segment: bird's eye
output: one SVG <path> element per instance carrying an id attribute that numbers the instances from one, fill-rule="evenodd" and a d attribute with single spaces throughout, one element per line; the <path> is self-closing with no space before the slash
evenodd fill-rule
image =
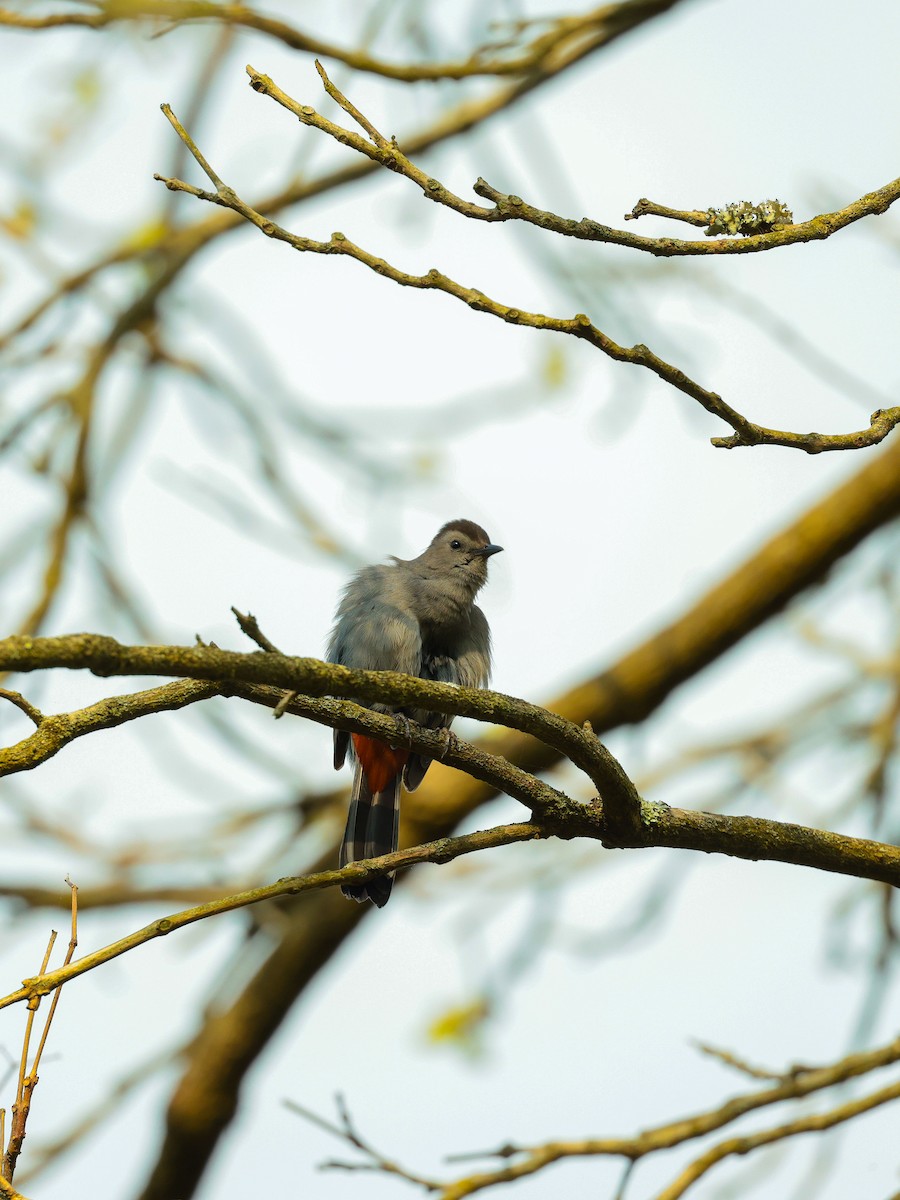
<path id="1" fill-rule="evenodd" d="M 451 549 L 457 550 L 461 548 L 461 542 L 455 538 L 451 543 Z"/>

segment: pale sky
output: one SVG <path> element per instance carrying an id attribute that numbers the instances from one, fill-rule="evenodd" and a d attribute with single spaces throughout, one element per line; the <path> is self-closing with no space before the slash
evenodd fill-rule
<path id="1" fill-rule="evenodd" d="M 867 980 L 865 957 L 838 966 L 827 958 L 826 918 L 864 885 L 798 868 L 564 844 L 496 850 L 473 881 L 459 868 L 426 868 L 363 926 L 306 993 L 249 1080 L 239 1117 L 198 1196 L 221 1200 L 247 1185 L 261 1195 L 377 1200 L 410 1190 L 402 1181 L 315 1169 L 351 1153 L 283 1108 L 284 1097 L 332 1117 L 334 1092 L 343 1093 L 364 1136 L 414 1171 L 452 1176 L 443 1154 L 560 1137 L 624 1134 L 704 1109 L 752 1086 L 691 1047 L 696 1037 L 773 1067 L 835 1060 L 847 1051 Z M 220 332 L 223 308 L 251 323 L 271 375 L 315 410 L 347 422 L 378 461 L 417 463 L 420 476 L 373 484 L 323 454 L 281 445 L 298 489 L 362 562 L 417 554 L 448 517 L 472 517 L 502 546 L 482 601 L 494 631 L 496 688 L 540 703 L 616 659 L 877 451 L 812 457 L 782 449 L 713 450 L 708 439 L 730 431 L 659 380 L 560 336 L 513 328 L 440 295 L 402 289 L 349 261 L 298 255 L 246 228 L 203 255 L 178 286 L 186 352 L 205 349 L 265 407 L 279 402 L 272 381 Z M 889 0 L 861 4 L 688 2 L 575 70 L 476 136 L 423 159 L 431 173 L 465 197 L 478 175 L 545 208 L 618 226 L 640 196 L 684 209 L 779 197 L 800 220 L 844 205 L 897 176 L 900 8 Z M 897 399 L 898 216 L 865 220 L 822 243 L 752 256 L 665 262 L 521 228 L 480 225 L 426 203 L 409 182 L 386 174 L 279 216 L 295 232 L 326 239 L 335 229 L 408 272 L 440 271 L 505 303 L 565 317 L 582 310 L 619 342 L 644 342 L 756 422 L 835 433 L 865 426 L 879 394 Z M 320 654 L 349 562 L 321 557 L 257 494 L 244 428 L 170 376 L 114 484 L 106 511 L 109 535 L 161 641 L 209 640 L 243 650 L 229 606 L 252 611 L 285 652 Z M 63 111 L 74 66 L 96 67 L 107 107 L 63 155 L 49 207 L 60 212 L 53 261 L 77 268 L 93 247 L 155 215 L 177 144 L 158 104 L 185 115 L 184 69 L 212 37 L 199 29 L 132 43 L 105 62 L 103 37 L 69 31 L 32 37 L 0 32 L 0 155 L 27 148 L 29 130 Z M 76 814 L 80 835 L 102 842 L 189 837 L 211 810 L 288 801 L 294 789 L 334 787 L 328 732 L 228 703 L 218 713 L 285 768 L 280 778 L 222 746 L 197 713 L 157 717 L 160 741 L 123 729 L 79 741 L 5 794 L 46 814 Z M 240 985 L 217 977 L 245 926 L 222 918 L 145 947 L 76 981 L 64 992 L 25 1147 L 41 1142 L 104 1093 L 103 1063 L 122 1069 L 189 1035 L 202 998 Z M 311 171 L 352 158 L 246 86 L 247 61 L 301 101 L 326 110 L 311 59 L 248 36 L 231 53 L 197 139 L 218 173 L 251 203 L 312 157 Z M 670 699 L 649 737 L 618 732 L 609 743 L 635 775 L 661 756 L 768 719 L 833 676 L 783 630 L 769 627 Z M 505 998 L 479 1062 L 424 1042 L 430 1020 L 469 1000 L 513 952 L 537 903 L 523 882 L 573 874 L 559 900 L 561 928 L 594 931 L 625 920 L 656 876 L 684 871 L 661 920 L 622 951 L 579 957 L 556 939 Z M 70 1197 L 76 1179 L 98 1200 L 132 1196 L 153 1157 L 171 1073 L 133 1096 L 110 1124 L 25 1193 L 48 1200 Z M 885 1108 L 846 1127 L 816 1199 L 885 1198 L 898 1188 L 894 1116 Z M 453 89 L 402 91 L 333 71 L 334 78 L 386 133 L 404 134 Z M 817 812 L 814 764 L 780 796 L 748 795 L 737 809 L 864 833 L 862 824 L 832 812 L 840 781 Z M 551 1169 L 515 1187 L 522 1200 L 613 1195 L 620 1165 L 587 1159 Z M 67 871 L 89 884 L 88 858 L 38 841 L 16 843 L 12 879 L 59 887 Z M 37 969 L 52 914 L 41 912 L 0 934 L 4 994 Z M 124 632 L 88 588 L 85 555 L 46 632 Z M 48 711 L 75 707 L 132 685 L 65 674 L 18 683 Z M 0 326 L 40 292 L 37 265 L 3 248 Z M 165 912 L 84 914 L 81 948 L 95 948 Z M 18 521 L 51 498 L 0 459 L 2 507 Z M 740 313 L 750 304 L 827 356 L 815 372 Z M 791 1197 L 818 1146 L 813 1138 L 754 1194 Z M 136 386 L 125 357 L 103 385 L 103 419 L 115 426 Z M 695 1148 L 639 1168 L 627 1196 L 639 1200 L 668 1182 Z M 202 490 L 251 499 L 260 526 L 239 529 Z M 18 620 L 35 573 L 11 575 L 1 610 Z M 691 1194 L 706 1200 L 753 1165 L 722 1166 Z M 0 415 L 52 385 L 45 375 L 0 397 Z M 0 1013 L 0 1044 L 17 1053 L 24 1010 Z M 196 867 L 202 882 L 235 877 L 239 855 Z M 302 865 L 273 827 L 278 877 Z M 315 30 L 347 42 L 349 4 Z M 891 1035 L 895 988 L 870 1036 L 872 1046 Z M 523 812 L 504 800 L 475 815 L 476 826 Z M 689 237 L 687 229 L 647 218 L 627 228 Z M 851 634 L 859 627 L 852 599 L 837 612 Z M 188 220 L 208 215 L 195 200 L 178 198 Z M 265 6 L 299 22 L 297 5 Z M 713 803 L 709 788 L 679 803 Z M 0 204 L 16 197 L 4 173 Z M 164 863 L 152 878 L 180 882 Z"/>

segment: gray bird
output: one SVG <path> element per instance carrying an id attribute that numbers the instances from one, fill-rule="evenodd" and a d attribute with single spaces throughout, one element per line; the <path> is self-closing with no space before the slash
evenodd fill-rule
<path id="1" fill-rule="evenodd" d="M 491 543 L 486 531 L 470 520 L 458 519 L 444 525 L 423 553 L 410 561 L 392 557 L 390 564 L 367 566 L 356 574 L 345 589 L 327 649 L 327 660 L 350 668 L 393 671 L 466 687 L 486 687 L 491 667 L 490 631 L 486 618 L 473 600 L 487 579 L 487 559 L 503 548 Z M 350 748 L 355 766 L 349 813 L 340 854 L 340 866 L 397 850 L 401 781 L 411 792 L 421 783 L 432 759 L 361 735 L 334 730 L 334 766 L 340 769 Z M 391 896 L 392 875 L 341 888 L 346 896 L 383 907 Z M 368 706 L 376 711 L 396 714 L 434 729 L 449 729 L 454 717 L 413 707 L 397 708 L 378 703 Z"/>

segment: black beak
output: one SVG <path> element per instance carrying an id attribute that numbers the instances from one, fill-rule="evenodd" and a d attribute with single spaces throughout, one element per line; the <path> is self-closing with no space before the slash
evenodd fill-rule
<path id="1" fill-rule="evenodd" d="M 473 551 L 473 554 L 487 558 L 503 550 L 503 547 L 495 544 L 488 544 L 483 547 Z"/>

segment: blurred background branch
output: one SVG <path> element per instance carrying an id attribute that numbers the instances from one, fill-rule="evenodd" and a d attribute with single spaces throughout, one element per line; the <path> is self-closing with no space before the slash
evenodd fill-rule
<path id="1" fill-rule="evenodd" d="M 841 214 L 897 172 L 891 124 L 898 11 L 880 0 L 863 26 L 849 10 L 822 22 L 814 0 L 747 13 L 733 0 L 639 0 L 580 11 L 500 0 L 447 6 L 408 0 L 318 4 L 101 3 L 4 6 L 0 13 L 5 88 L 0 130 L 0 637 L 90 630 L 143 644 L 240 646 L 228 608 L 252 608 L 286 653 L 319 657 L 339 587 L 359 564 L 416 552 L 448 516 L 476 517 L 510 551 L 485 600 L 496 635 L 496 689 L 533 700 L 604 737 L 650 804 L 801 825 L 897 845 L 900 613 L 897 435 L 859 455 L 711 454 L 718 419 L 647 372 L 625 372 L 574 337 L 544 335 L 396 287 L 333 260 L 284 254 L 226 209 L 209 212 L 151 180 L 185 175 L 185 148 L 158 115 L 166 99 L 213 165 L 259 215 L 324 243 L 337 227 L 391 262 L 425 261 L 536 313 L 581 312 L 618 347 L 641 346 L 729 398 L 752 395 L 759 430 L 864 429 L 863 414 L 896 409 L 896 217 L 892 210 L 792 254 L 747 254 L 754 240 L 789 238 L 790 226 L 675 259 L 545 233 L 546 215 L 624 213 L 641 195 L 662 196 L 681 215 L 746 196 L 782 196 L 796 213 Z M 408 874 L 389 917 L 376 922 L 331 891 L 264 903 L 148 945 L 67 988 L 15 1182 L 52 1200 L 85 1178 L 99 1197 L 220 1197 L 253 1165 L 256 1186 L 282 1191 L 286 1176 L 335 1200 L 397 1186 L 380 1173 L 311 1176 L 329 1133 L 280 1108 L 282 1094 L 319 1113 L 338 1090 L 359 1143 L 388 1148 L 422 1187 L 443 1177 L 447 1150 L 514 1140 L 527 1150 L 496 1163 L 499 1175 L 563 1129 L 660 1129 L 674 1113 L 730 1111 L 721 1065 L 691 1043 L 733 1046 L 741 1063 L 838 1063 L 894 1038 L 898 931 L 890 885 L 656 849 L 638 855 L 549 838 Z M 0 741 L 7 754 L 54 731 L 66 749 L 0 784 L 4 993 L 29 974 L 48 911 L 69 906 L 66 872 L 81 883 L 79 940 L 88 955 L 175 908 L 332 867 L 347 794 L 331 773 L 326 732 L 221 698 L 208 683 L 148 681 L 145 720 L 125 724 L 110 681 L 50 671 L 2 681 Z M 792 1195 L 845 1200 L 866 1168 L 873 1195 L 896 1191 L 890 1098 L 861 1078 L 815 1106 L 797 1094 L 789 1114 L 740 1126 L 739 1144 L 708 1135 L 628 1174 L 597 1156 L 518 1183 L 536 1197 L 578 1187 L 640 1200 L 682 1185 L 702 1196 Z M 390 176 L 247 92 L 247 60 L 303 97 L 319 55 L 334 89 L 318 117 L 336 127 L 343 95 L 411 165 L 458 198 L 478 179 L 509 220 L 461 222 Z M 405 845 L 519 819 L 491 786 L 438 764 L 403 809 Z M 593 786 L 555 751 L 516 732 L 490 730 L 476 746 L 581 802 Z M 633 244 L 678 245 L 651 205 Z M 0 1050 L 14 1061 L 20 1029 L 1 1025 Z M 115 735 L 72 738 L 117 723 Z"/>

